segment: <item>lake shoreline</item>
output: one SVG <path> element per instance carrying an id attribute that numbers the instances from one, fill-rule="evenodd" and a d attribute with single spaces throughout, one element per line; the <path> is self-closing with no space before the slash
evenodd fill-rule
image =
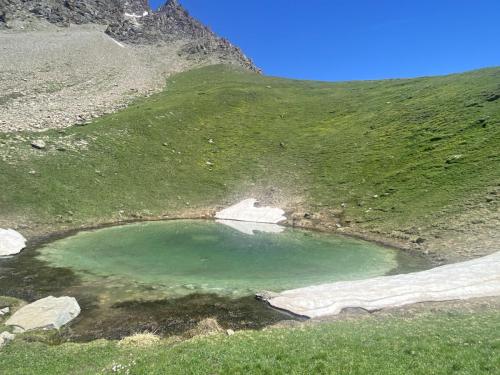
<path id="1" fill-rule="evenodd" d="M 140 218 L 129 218 L 122 220 L 107 221 L 91 224 L 83 224 L 79 226 L 68 226 L 64 228 L 53 228 L 57 225 L 42 226 L 23 228 L 15 229 L 27 237 L 29 248 L 38 248 L 48 243 L 74 235 L 80 232 L 87 232 L 107 228 L 132 224 L 152 222 L 172 221 L 181 220 L 202 220 L 215 221 L 215 209 L 208 211 L 202 210 L 198 213 L 191 213 L 176 215 L 171 215 L 155 216 Z M 401 251 L 411 256 L 422 258 L 434 266 L 450 263 L 454 263 L 454 261 L 446 262 L 438 255 L 424 252 L 420 249 L 413 246 L 408 242 L 400 241 L 377 234 L 369 231 L 359 230 L 359 228 L 345 227 L 337 228 L 334 221 L 330 222 L 323 221 L 313 224 L 300 221 L 291 222 L 288 220 L 278 225 L 285 227 L 308 230 L 316 232 L 333 234 L 338 236 L 366 241 L 384 247 Z"/>

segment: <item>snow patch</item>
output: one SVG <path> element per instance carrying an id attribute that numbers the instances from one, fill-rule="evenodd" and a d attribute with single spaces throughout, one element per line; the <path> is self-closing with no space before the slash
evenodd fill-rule
<path id="1" fill-rule="evenodd" d="M 285 220 L 284 212 L 281 208 L 267 207 L 254 207 L 258 200 L 254 199 L 246 199 L 241 202 L 216 213 L 215 217 L 218 219 L 227 220 L 232 220 L 259 223 L 267 223 L 276 224 Z"/>
<path id="2" fill-rule="evenodd" d="M 125 12 L 124 15 L 125 18 L 131 18 L 135 19 L 142 18 L 148 15 L 149 13 L 148 11 L 144 11 L 142 14 L 142 15 L 134 13 L 131 13 Z"/>
<path id="3" fill-rule="evenodd" d="M 124 15 L 125 17 L 132 18 L 141 18 L 145 15 L 143 14 L 144 15 L 140 15 L 133 13 L 129 13 L 125 12 Z"/>
<path id="4" fill-rule="evenodd" d="M 291 312 L 297 315 L 313 318 L 339 314 L 344 308 L 362 308 L 369 311 L 395 307 L 422 302 L 457 300 L 473 298 L 500 296 L 500 251 L 489 256 L 461 263 L 448 265 L 421 272 L 393 276 L 381 277 L 358 281 L 341 282 L 319 285 L 286 291 L 270 296 L 266 301 L 273 307 Z"/>

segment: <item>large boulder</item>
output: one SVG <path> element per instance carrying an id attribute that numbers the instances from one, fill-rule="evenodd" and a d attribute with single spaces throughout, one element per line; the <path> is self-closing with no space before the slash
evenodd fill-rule
<path id="1" fill-rule="evenodd" d="M 25 248 L 26 244 L 26 240 L 21 234 L 14 230 L 10 229 L 0 229 L 0 256 L 7 256 L 17 254 L 23 249 Z"/>
<path id="2" fill-rule="evenodd" d="M 80 314 L 80 307 L 75 298 L 69 297 L 62 297 L 58 298 L 50 296 L 25 306 L 18 310 L 5 324 L 10 326 L 14 326 L 16 331 L 20 332 L 37 329 L 58 329 L 74 319 Z"/>

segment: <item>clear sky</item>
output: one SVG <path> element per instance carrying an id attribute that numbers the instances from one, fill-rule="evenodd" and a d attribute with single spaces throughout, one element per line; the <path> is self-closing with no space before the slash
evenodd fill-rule
<path id="1" fill-rule="evenodd" d="M 328 80 L 332 81 L 437 75 L 464 71 L 483 67 L 500 65 L 500 0 L 285 0 L 179 0 L 182 5 L 196 18 L 241 48 L 267 75 L 305 79 Z M 156 7 L 165 0 L 150 0 L 151 6 Z"/>

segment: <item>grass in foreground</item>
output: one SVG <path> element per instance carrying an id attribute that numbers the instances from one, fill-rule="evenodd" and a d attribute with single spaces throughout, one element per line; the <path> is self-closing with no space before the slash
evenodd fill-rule
<path id="1" fill-rule="evenodd" d="M 5 374 L 87 374 L 108 373 L 151 374 L 382 374 L 492 374 L 500 372 L 500 311 L 473 314 L 451 313 L 428 314 L 410 319 L 394 318 L 372 319 L 357 321 L 343 321 L 300 329 L 284 329 L 259 332 L 240 332 L 231 337 L 223 336 L 200 338 L 178 344 L 169 344 L 165 341 L 148 348 L 125 347 L 114 342 L 98 341 L 88 344 L 66 344 L 59 346 L 49 346 L 39 343 L 15 342 L 0 352 L 0 367 Z"/>
<path id="2" fill-rule="evenodd" d="M 266 77 L 231 67 L 215 66 L 179 74 L 170 79 L 165 92 L 138 102 L 125 110 L 98 120 L 87 126 L 41 133 L 0 134 L 0 209 L 4 223 L 50 224 L 65 223 L 73 226 L 143 216 L 155 216 L 231 203 L 237 199 L 250 196 L 264 197 L 271 195 L 275 203 L 315 212 L 332 212 L 347 203 L 346 219 L 366 228 L 388 231 L 431 224 L 434 218 L 464 211 L 463 202 L 476 199 L 484 202 L 485 193 L 500 182 L 500 99 L 495 101 L 500 85 L 500 68 L 486 69 L 458 75 L 420 79 L 333 83 L 298 81 Z M 39 137 L 47 142 L 47 150 L 32 150 L 30 142 Z"/>

